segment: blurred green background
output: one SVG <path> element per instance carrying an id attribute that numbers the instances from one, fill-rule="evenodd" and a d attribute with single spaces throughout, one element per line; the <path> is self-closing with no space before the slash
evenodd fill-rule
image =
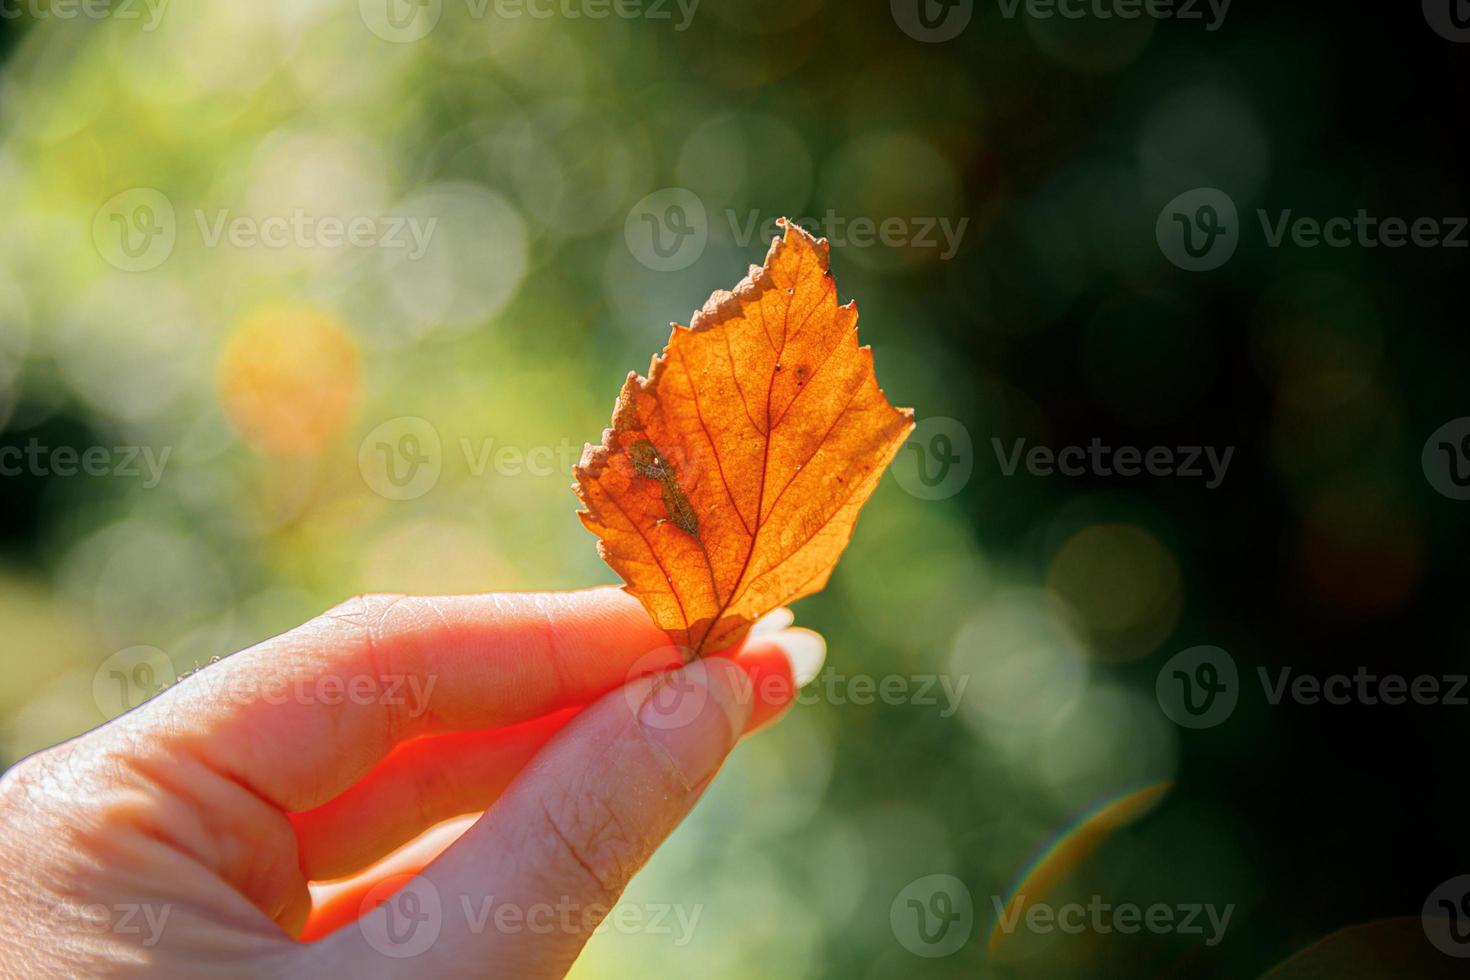
<path id="1" fill-rule="evenodd" d="M 881 384 L 924 423 L 872 500 L 830 587 L 795 611 L 830 640 L 829 670 L 778 729 L 745 745 L 696 813 L 635 883 L 626 900 L 700 908 L 691 939 L 612 929 L 590 944 L 580 977 L 1253 976 L 1325 933 L 1357 921 L 1409 914 L 1457 865 L 1451 817 L 1466 791 L 1404 768 L 1416 745 L 1464 745 L 1458 717 L 1271 708 L 1249 693 L 1228 725 L 1199 733 L 1175 727 L 1154 698 L 1158 668 L 1186 646 L 1219 644 L 1241 661 L 1320 670 L 1463 663 L 1463 511 L 1432 491 L 1418 465 L 1423 439 L 1463 411 L 1464 338 L 1433 331 L 1461 313 L 1462 252 L 1268 249 L 1247 215 L 1256 206 L 1326 214 L 1463 215 L 1462 167 L 1440 142 L 1464 91 L 1462 50 L 1430 31 L 1417 11 L 1231 11 L 1223 22 L 1039 18 L 982 3 L 957 37 L 925 41 L 902 5 L 806 0 L 709 0 L 667 17 L 538 17 L 461 1 L 264 0 L 121 7 L 107 17 L 60 16 L 47 4 L 9 6 L 0 81 L 0 445 L 42 453 L 0 481 L 0 763 L 84 732 L 186 670 L 280 632 L 355 593 L 566 589 L 613 581 L 575 517 L 569 466 L 607 422 L 615 391 L 705 299 L 762 260 L 772 220 L 789 215 L 830 236 L 840 297 L 858 299 Z M 1015 935 L 987 950 L 997 908 L 1032 868 L 1064 872 L 1057 895 L 1234 906 L 1224 943 L 1178 934 Z M 1085 445 L 1096 436 L 1111 445 L 1235 447 L 1227 481 L 1005 474 L 993 444 Z M 1170 265 L 1154 235 L 1161 207 L 1199 185 L 1225 189 L 1243 214 L 1239 253 L 1208 275 Z M 906 889 L 935 873 L 956 876 L 974 907 L 966 942 L 943 957 L 908 935 Z M 852 220 L 899 221 L 888 241 L 865 241 Z M 88 475 L 56 448 L 105 449 Z M 1095 852 L 1067 849 L 1101 828 Z"/>

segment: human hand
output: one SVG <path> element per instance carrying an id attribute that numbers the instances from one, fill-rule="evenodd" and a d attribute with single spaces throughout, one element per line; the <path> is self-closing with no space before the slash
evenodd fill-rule
<path id="1" fill-rule="evenodd" d="M 824 651 L 816 634 L 788 629 L 789 613 L 757 628 L 740 649 L 686 664 L 634 599 L 614 588 L 581 592 L 445 597 L 360 596 L 299 628 L 211 665 L 137 709 L 79 738 L 25 759 L 0 778 L 0 909 L 16 927 L 0 936 L 0 974 L 7 976 L 314 976 L 557 977 L 563 975 L 628 882 L 695 803 L 741 735 L 773 722 L 792 702 L 797 676 L 815 675 Z M 550 929 L 502 930 L 462 913 L 492 897 L 497 906 L 563 909 Z M 484 812 L 462 835 L 427 832 L 450 818 Z"/>

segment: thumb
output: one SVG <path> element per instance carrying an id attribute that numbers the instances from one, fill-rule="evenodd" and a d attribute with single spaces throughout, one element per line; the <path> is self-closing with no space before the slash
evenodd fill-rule
<path id="1" fill-rule="evenodd" d="M 452 846 L 417 877 L 381 883 L 385 894 L 365 897 L 359 923 L 329 938 L 321 951 L 360 976 L 415 975 L 537 978 L 563 976 L 630 880 L 690 810 L 751 721 L 755 695 L 749 675 L 728 658 L 704 658 L 674 671 L 637 679 L 602 698 L 578 715 L 541 751 L 491 809 Z"/>

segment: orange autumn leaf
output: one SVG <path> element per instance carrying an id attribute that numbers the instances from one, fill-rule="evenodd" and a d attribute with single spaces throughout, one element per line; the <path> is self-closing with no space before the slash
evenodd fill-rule
<path id="1" fill-rule="evenodd" d="M 583 524 L 599 537 L 599 552 L 665 631 L 693 657 L 736 644 L 756 619 L 787 602 L 823 589 L 853 530 L 857 515 L 913 426 L 911 410 L 891 407 L 877 383 L 870 348 L 857 346 L 855 303 L 839 306 L 826 243 L 783 221 L 785 237 L 774 241 L 763 266 L 752 270 L 733 292 L 717 291 L 686 327 L 675 324 L 665 352 L 653 358 L 647 379 L 629 373 L 600 446 L 588 445 L 575 472 Z"/>

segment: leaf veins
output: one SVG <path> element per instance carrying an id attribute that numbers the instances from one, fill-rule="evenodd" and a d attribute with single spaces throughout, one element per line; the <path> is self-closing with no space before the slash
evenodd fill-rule
<path id="1" fill-rule="evenodd" d="M 675 642 L 697 655 L 732 646 L 767 611 L 823 588 L 852 533 L 858 513 L 913 426 L 911 410 L 893 408 L 877 385 L 870 349 L 856 343 L 856 304 L 839 305 L 830 272 L 828 244 L 785 222 L 785 234 L 732 292 L 717 291 L 686 327 L 676 325 L 663 353 L 654 357 L 647 378 L 629 374 L 600 445 L 587 447 L 575 472 L 583 524 L 599 537 L 599 552 Z"/>

